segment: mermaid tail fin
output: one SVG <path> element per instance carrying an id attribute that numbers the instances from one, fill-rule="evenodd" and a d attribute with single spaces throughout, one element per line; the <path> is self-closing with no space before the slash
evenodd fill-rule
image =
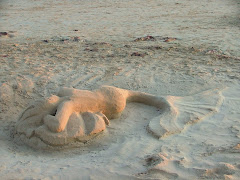
<path id="1" fill-rule="evenodd" d="M 207 117 L 212 115 L 218 111 L 223 101 L 223 97 L 220 90 L 216 89 L 214 90 L 210 90 L 199 93 L 191 96 L 181 97 L 168 96 L 166 99 L 170 106 L 170 108 L 166 109 L 160 116 L 153 118 L 150 122 L 148 126 L 148 130 L 155 136 L 159 138 L 172 134 L 180 133 L 181 131 L 185 129 L 188 125 L 193 124 Z"/>

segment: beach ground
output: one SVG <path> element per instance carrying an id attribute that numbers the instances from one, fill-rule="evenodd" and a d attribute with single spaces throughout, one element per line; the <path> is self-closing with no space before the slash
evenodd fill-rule
<path id="1" fill-rule="evenodd" d="M 240 175 L 240 66 L 240 1 L 208 0 L 199 1 L 187 0 L 179 1 L 173 0 L 127 1 L 113 0 L 96 1 L 16 0 L 1 0 L 0 6 L 0 52 L 0 179 L 160 179 L 238 179 Z M 159 139 L 153 137 L 147 130 L 148 121 L 159 114 L 157 109 L 149 106 L 133 103 L 128 104 L 121 117 L 110 122 L 110 126 L 105 131 L 88 143 L 59 149 L 40 150 L 32 148 L 14 138 L 14 128 L 19 116 L 28 105 L 38 99 L 47 98 L 52 94 L 56 94 L 60 87 L 71 87 L 92 90 L 102 85 L 109 85 L 131 90 L 135 90 L 149 93 L 159 96 L 191 96 L 206 91 L 219 90 L 222 101 L 217 112 L 185 127 L 181 132 Z"/>

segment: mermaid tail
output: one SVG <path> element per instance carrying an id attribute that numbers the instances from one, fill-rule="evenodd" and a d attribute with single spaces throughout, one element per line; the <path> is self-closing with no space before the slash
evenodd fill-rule
<path id="1" fill-rule="evenodd" d="M 151 120 L 148 126 L 148 130 L 155 136 L 159 138 L 167 136 L 173 134 L 179 133 L 184 130 L 188 126 L 197 122 L 219 111 L 219 109 L 223 101 L 223 97 L 221 93 L 222 92 L 217 89 L 213 90 L 209 90 L 194 95 L 182 97 L 169 96 L 165 99 L 169 104 L 169 108 L 165 109 L 164 110 L 161 115 L 156 117 Z"/>

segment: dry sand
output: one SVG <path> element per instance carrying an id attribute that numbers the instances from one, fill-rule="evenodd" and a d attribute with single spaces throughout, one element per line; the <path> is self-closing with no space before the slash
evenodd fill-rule
<path id="1" fill-rule="evenodd" d="M 1 34 L 0 42 L 0 179 L 183 179 L 238 179 L 240 175 L 240 75 L 240 15 L 240 1 L 209 0 L 197 1 L 185 0 L 181 1 L 165 0 L 159 1 L 155 0 L 145 1 L 136 0 L 130 1 L 75 1 L 65 0 L 61 1 L 25 0 L 0 0 L 0 32 L 8 32 Z M 21 112 L 32 102 L 40 98 L 47 97 L 57 92 L 62 86 L 93 90 L 101 85 L 110 85 L 126 89 L 142 91 L 160 96 L 186 96 L 217 88 L 222 90 L 223 102 L 217 113 L 185 128 L 181 133 L 172 135 L 158 140 L 154 138 L 147 132 L 146 127 L 151 119 L 159 114 L 156 108 L 136 103 L 128 104 L 121 117 L 111 121 L 111 126 L 89 143 L 69 148 L 51 149 L 43 151 L 30 148 L 13 137 L 14 126 Z M 144 39 L 134 40 L 148 35 L 154 36 Z"/>

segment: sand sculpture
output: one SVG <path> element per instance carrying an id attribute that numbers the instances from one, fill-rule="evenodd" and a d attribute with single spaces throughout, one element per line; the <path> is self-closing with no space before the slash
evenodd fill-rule
<path id="1" fill-rule="evenodd" d="M 118 118 L 121 114 L 125 107 L 127 102 L 135 102 L 142 103 L 159 108 L 161 114 L 150 121 L 148 129 L 154 136 L 160 138 L 172 134 L 181 132 L 186 126 L 186 125 L 194 123 L 217 111 L 222 102 L 222 96 L 219 90 L 206 91 L 192 96 L 182 97 L 166 96 L 168 97 L 160 97 L 145 93 L 127 90 L 109 86 L 104 86 L 95 91 L 81 90 L 70 88 L 61 88 L 57 95 L 52 95 L 50 98 L 36 102 L 25 110 L 20 117 L 16 125 L 16 133 L 19 137 L 32 146 L 36 147 L 42 145 L 60 146 L 65 145 L 71 142 L 80 141 L 87 141 L 104 130 L 109 123 L 109 119 Z"/>

